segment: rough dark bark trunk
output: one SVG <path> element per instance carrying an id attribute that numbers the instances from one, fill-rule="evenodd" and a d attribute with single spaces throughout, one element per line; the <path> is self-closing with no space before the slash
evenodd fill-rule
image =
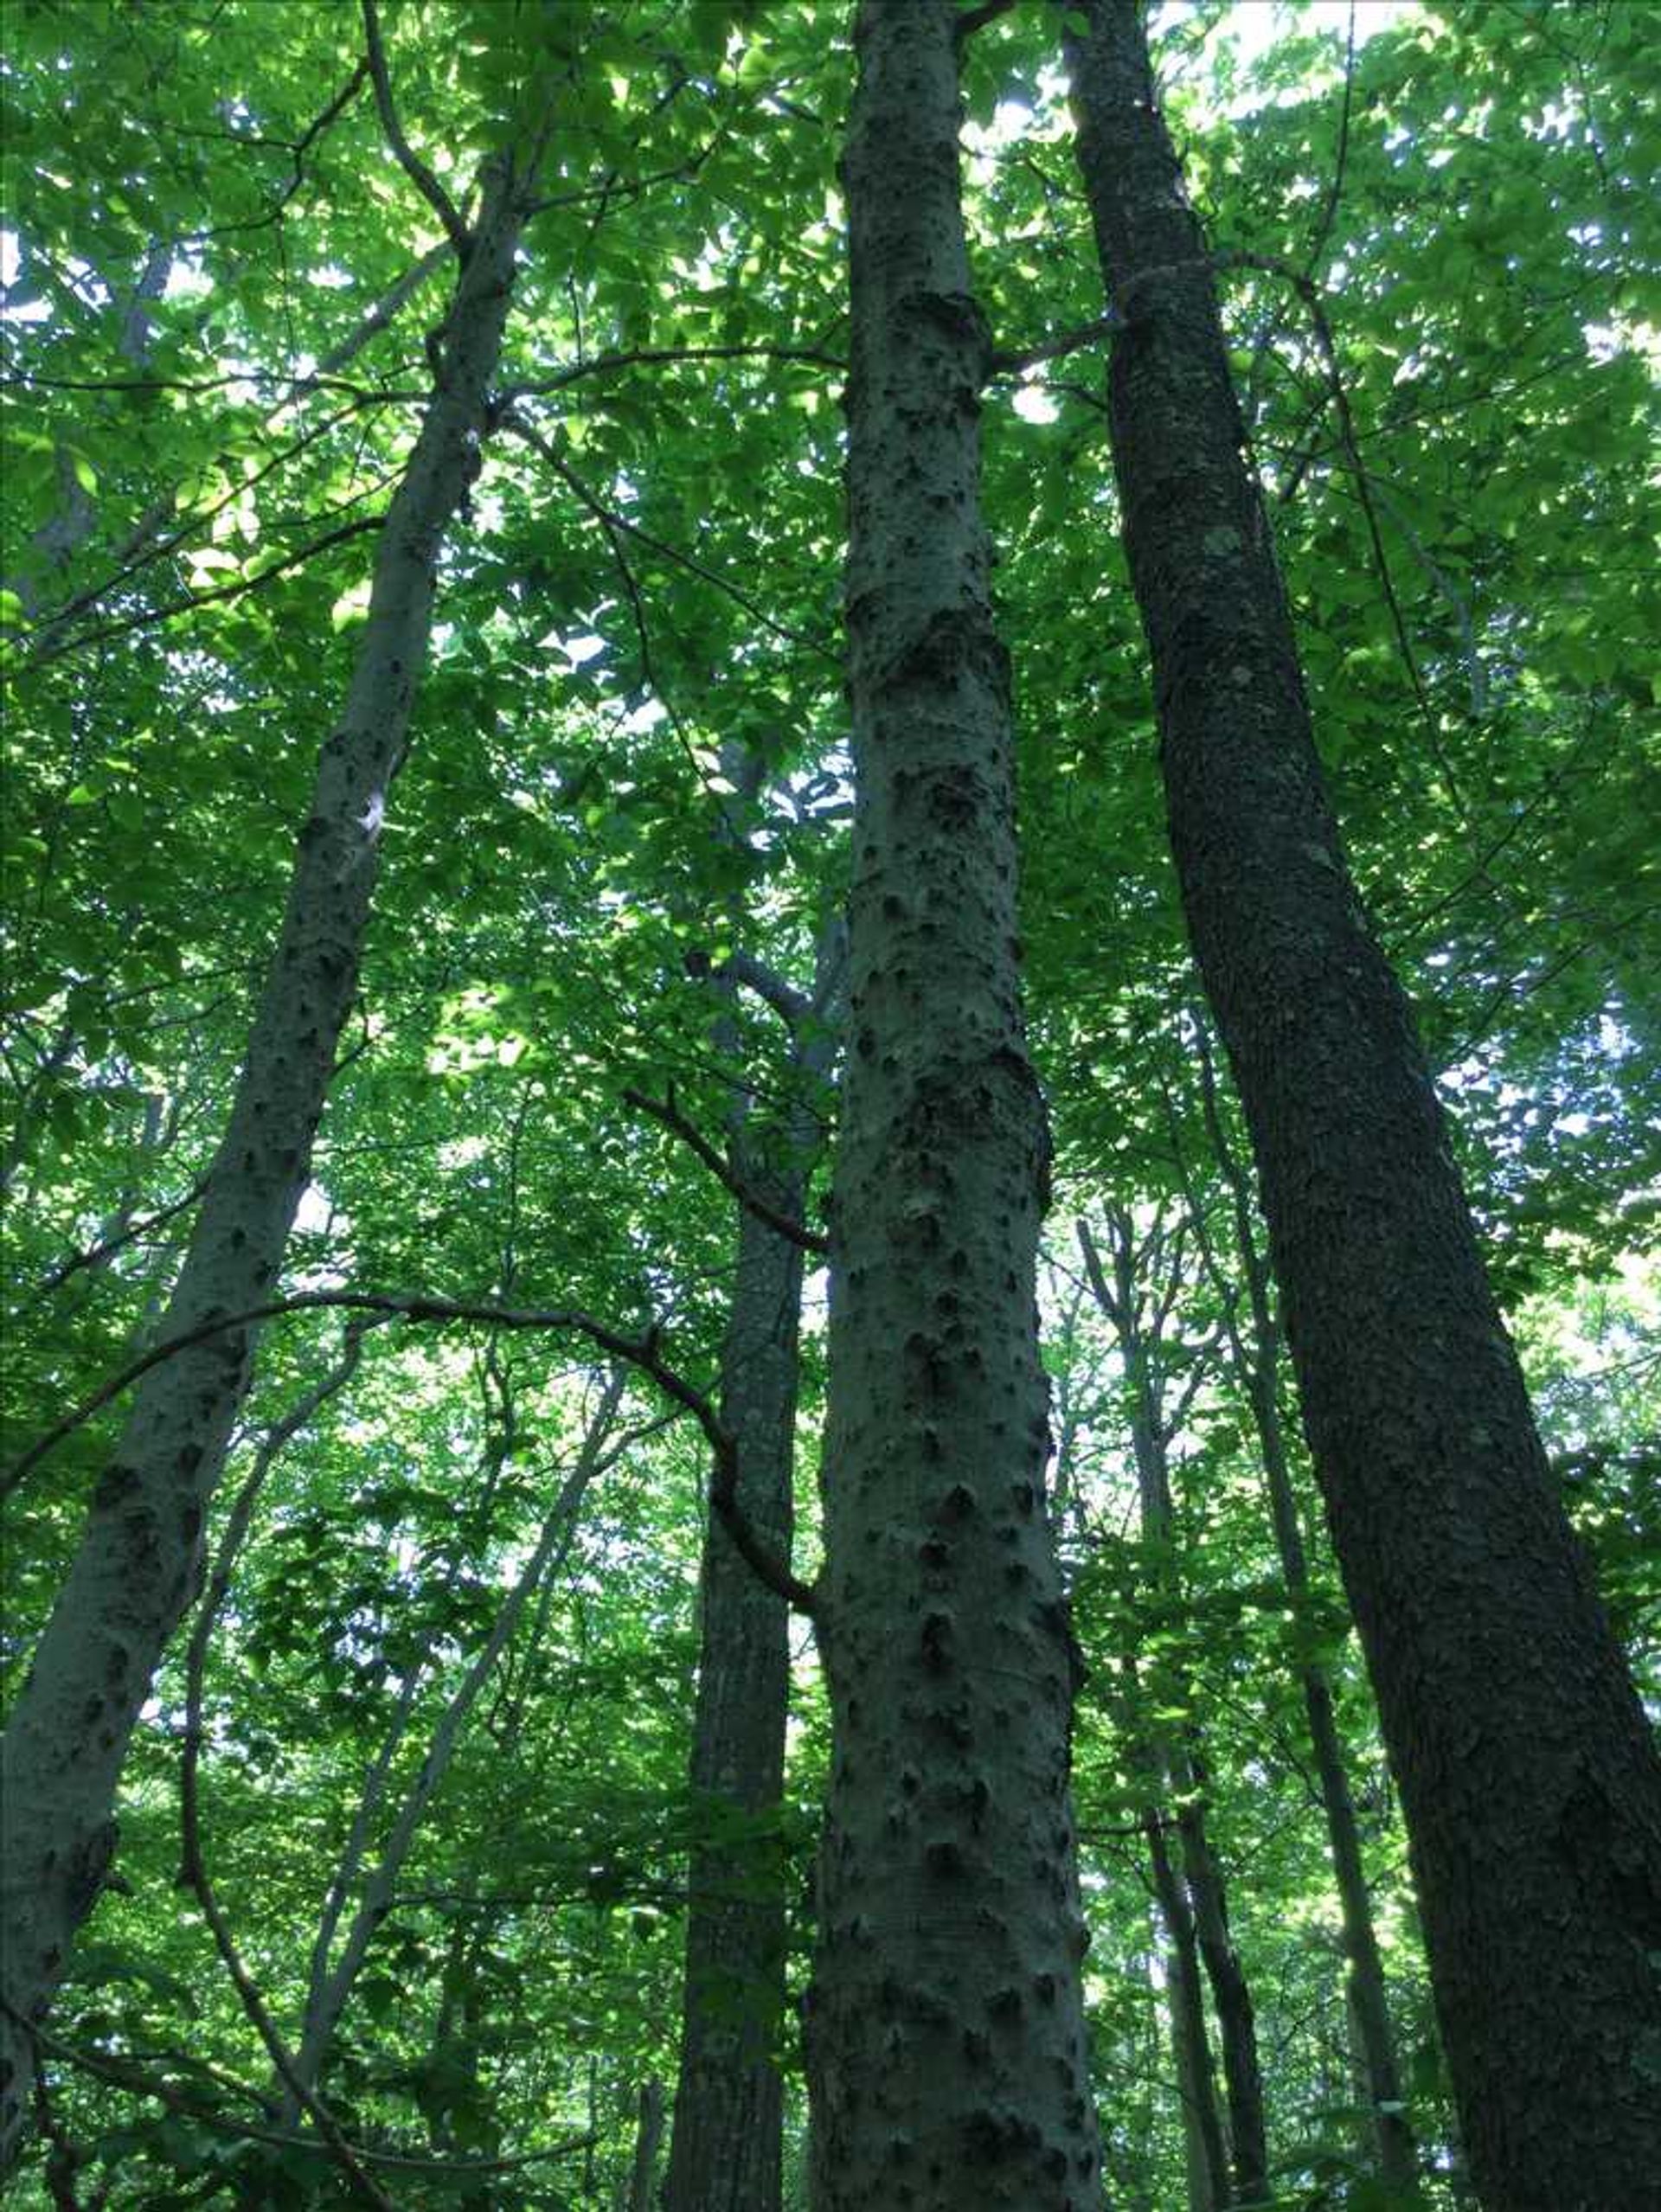
<path id="1" fill-rule="evenodd" d="M 324 744 L 279 938 L 255 1015 L 247 1058 L 163 1330 L 170 1336 L 268 1298 L 278 1277 L 356 981 L 377 868 L 379 830 L 387 793 L 401 760 L 426 650 L 440 542 L 474 475 L 508 308 L 530 180 L 496 163 L 450 312 L 440 377 L 379 540 L 369 616 L 342 721 Z M 0 2157 L 16 2147 L 35 2066 L 29 2023 L 43 2020 L 64 1972 L 74 1935 L 97 1898 L 116 1844 L 115 1801 L 125 1752 L 158 1661 L 200 1574 L 203 1524 L 251 1372 L 255 1331 L 229 1330 L 150 1371 L 135 1390 L 131 1412 L 94 1497 L 83 1539 L 4 1734 L 3 1881 L 0 1894 L 7 2009 L 0 2016 Z"/>
<path id="2" fill-rule="evenodd" d="M 991 345 L 971 290 L 959 194 L 957 54 L 947 0 L 862 0 L 856 22 L 860 76 L 844 162 L 852 265 L 848 629 L 857 807 L 853 833 L 849 1042 L 833 1198 L 830 1385 L 819 1625 L 833 1717 L 833 1750 L 820 1869 L 820 1929 L 808 2020 L 817 2212 L 908 2207 L 919 2212 L 1083 2212 L 1102 2192 L 1081 1994 L 1084 1947 L 1068 1777 L 1074 1652 L 1045 1509 L 1046 1393 L 1037 1355 L 1035 1252 L 1047 1184 L 1045 1106 L 1025 1047 L 1019 991 L 1011 728 L 1007 661 L 992 625 L 979 492 L 978 413 Z"/>
<path id="3" fill-rule="evenodd" d="M 1068 40 L 1084 180 L 1109 292 L 1123 320 L 1112 342 L 1110 412 L 1130 567 L 1151 652 L 1170 832 L 1191 938 L 1246 1107 L 1311 1446 L 1406 1811 L 1440 2015 L 1477 2187 L 1494 2212 L 1600 2212 L 1651 2197 L 1661 2158 L 1654 2054 L 1661 2045 L 1661 1762 L 1545 1466 L 1515 1353 L 1495 1306 L 1409 1009 L 1361 909 L 1325 792 L 1264 508 L 1247 469 L 1207 252 L 1158 110 L 1135 0 L 1069 0 L 1089 35 Z"/>

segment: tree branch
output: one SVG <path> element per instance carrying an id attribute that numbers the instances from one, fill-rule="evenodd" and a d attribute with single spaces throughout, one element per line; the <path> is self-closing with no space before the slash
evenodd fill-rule
<path id="1" fill-rule="evenodd" d="M 1047 361 L 1062 357 L 1096 343 L 1115 329 L 1123 326 L 1124 317 L 1116 309 L 1110 308 L 1100 317 L 1026 349 L 993 352 L 989 372 L 991 376 L 1009 375 Z"/>
<path id="2" fill-rule="evenodd" d="M 630 1087 L 622 1093 L 625 1102 L 677 1135 L 745 1209 L 784 1240 L 818 1257 L 828 1256 L 829 1240 L 776 1209 L 751 1189 L 716 1149 L 678 1109 L 671 1088 L 666 1099 L 659 1101 Z"/>
<path id="3" fill-rule="evenodd" d="M 206 1654 L 217 1613 L 229 1586 L 232 1570 L 266 1475 L 286 1445 L 356 1371 L 366 1329 L 379 1324 L 372 1318 L 350 1324 L 341 1359 L 268 1433 L 236 1498 L 218 1548 L 213 1574 L 200 1605 L 187 1653 L 185 1724 L 180 1786 L 182 1873 L 195 1895 L 245 2011 L 262 2040 L 275 2070 L 298 2107 L 305 2112 L 354 2191 L 379 2212 L 395 2212 L 395 2209 L 362 2165 L 326 2105 L 303 2080 L 241 1956 L 210 1880 L 202 1847 L 198 1789 Z"/>
<path id="4" fill-rule="evenodd" d="M 817 1594 L 779 1562 L 749 1527 L 733 1493 L 736 1472 L 736 1445 L 706 1396 L 662 1359 L 656 1327 L 642 1337 L 630 1337 L 578 1308 L 521 1309 L 481 1301 L 342 1290 L 301 1292 L 238 1311 L 210 1316 L 192 1328 L 151 1347 L 124 1367 L 48 1430 L 8 1469 L 0 1485 L 0 1498 L 8 1496 L 64 1439 L 162 1362 L 232 1330 L 298 1312 L 342 1310 L 416 1323 L 471 1324 L 515 1330 L 566 1330 L 582 1336 L 651 1377 L 661 1391 L 698 1421 L 715 1457 L 716 1472 L 713 1499 L 737 1548 L 764 1581 L 810 1616 L 817 1612 Z"/>
<path id="5" fill-rule="evenodd" d="M 472 235 L 435 174 L 409 144 L 397 116 L 381 35 L 377 0 L 361 0 L 369 66 L 383 132 L 397 161 L 437 214 L 458 259 L 465 263 L 471 249 Z"/>

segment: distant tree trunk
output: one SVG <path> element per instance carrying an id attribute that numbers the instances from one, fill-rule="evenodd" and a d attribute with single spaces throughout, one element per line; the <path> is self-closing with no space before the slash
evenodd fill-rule
<path id="1" fill-rule="evenodd" d="M 1192 1748 L 1173 1750 L 1170 1772 L 1179 1805 L 1177 1821 L 1183 1844 L 1183 1869 L 1193 1912 L 1195 1932 L 1216 2011 L 1228 2104 L 1234 2202 L 1249 2206 L 1268 2196 L 1265 2108 L 1254 2006 L 1245 1971 L 1232 1940 L 1224 1876 L 1209 1834 L 1204 1799 L 1209 1777 Z"/>
<path id="2" fill-rule="evenodd" d="M 701 1580 L 700 1667 L 690 1776 L 696 1813 L 727 1825 L 690 1852 L 682 2037 L 664 2212 L 776 2212 L 781 2200 L 782 2086 L 773 2052 L 785 1997 L 786 1891 L 778 1837 L 764 1830 L 781 1805 L 789 1696 L 788 1613 L 785 1600 L 758 1580 L 712 1511 L 706 1531 Z M 721 1360 L 721 1417 L 737 1446 L 736 1498 L 752 1526 L 781 1561 L 790 1558 L 803 1250 L 747 1210 L 741 1213 L 732 1302 Z M 814 1135 L 801 1116 L 786 1132 L 783 1162 L 742 1107 L 731 1133 L 729 1156 L 739 1179 L 780 1216 L 801 1219 Z M 830 1059 L 830 1029 L 809 1023 L 798 1026 L 792 1056 L 807 1079 L 824 1073 Z M 828 939 L 819 981 L 828 986 Z"/>
<path id="3" fill-rule="evenodd" d="M 1188 1711 L 1188 1725 L 1157 1730 L 1152 1742 L 1166 1799 L 1175 1805 L 1192 1928 L 1212 1991 L 1219 2031 L 1228 2108 L 1233 2187 L 1221 2201 L 1251 2204 L 1267 2195 L 1267 2159 L 1263 2094 L 1254 2008 L 1247 1982 L 1230 1933 L 1224 1875 L 1209 1836 L 1205 1805 L 1207 1782 L 1202 1737 L 1186 1670 L 1166 1660 L 1159 1666 L 1154 1703 Z M 1197 1374 L 1192 1376 L 1176 1411 L 1168 1403 L 1164 1325 L 1183 1284 L 1182 1229 L 1169 1236 L 1161 1220 L 1143 1241 L 1126 1211 L 1110 1209 L 1111 1280 L 1086 1221 L 1076 1226 L 1092 1290 L 1117 1336 L 1130 1402 L 1130 1426 L 1143 1540 L 1153 1552 L 1155 1593 L 1174 1608 L 1182 1600 L 1174 1547 L 1177 1540 L 1169 1454 Z"/>
<path id="4" fill-rule="evenodd" d="M 162 1330 L 169 1337 L 270 1298 L 279 1273 L 355 984 L 376 872 L 382 810 L 402 757 L 428 641 L 438 558 L 444 535 L 477 470 L 531 181 L 502 159 L 491 164 L 485 196 L 458 280 L 438 379 L 419 437 L 380 534 L 369 615 L 342 720 L 324 744 L 286 904 L 226 1131 Z M 129 1416 L 95 1493 L 83 1539 L 9 1723 L 3 1744 L 3 1886 L 0 1892 L 7 2010 L 0 2017 L 0 2158 L 16 2149 L 35 2066 L 30 2024 L 46 2017 L 77 1929 L 97 1898 L 116 1845 L 114 1805 L 125 1752 L 160 1657 L 198 1578 L 204 1522 L 250 1376 L 255 1331 L 230 1330 L 152 1369 L 136 1388 Z"/>
<path id="5" fill-rule="evenodd" d="M 1362 913 L 1326 795 L 1266 515 L 1248 470 L 1206 249 L 1158 110 L 1136 0 L 1068 0 L 1088 35 L 1064 32 L 1081 122 L 1080 159 L 1106 279 L 1119 316 L 1109 374 L 1112 427 L 1131 573 L 1151 651 L 1171 837 L 1191 938 L 1240 1087 L 1252 1137 L 1306 1427 L 1406 1810 L 1439 2010 L 1477 2189 L 1495 2212 L 1603 2212 L 1652 2197 L 1661 2153 L 1654 2055 L 1661 2041 L 1661 1762 L 1545 1466 L 1515 1353 L 1495 1306 L 1409 1008 Z"/>
<path id="6" fill-rule="evenodd" d="M 637 2133 L 627 2198 L 628 2212 L 652 2212 L 652 2187 L 664 2128 L 664 2095 L 661 2085 L 654 2079 L 642 2085 L 639 2093 Z"/>
<path id="7" fill-rule="evenodd" d="M 1382 2179 L 1399 2190 L 1410 2187 L 1416 2173 L 1416 2146 L 1403 2106 L 1401 2082 L 1355 1806 L 1350 1794 L 1331 1685 L 1324 1669 L 1312 1660 L 1298 1669 L 1340 1907 L 1347 1971 L 1345 1997 Z M 1287 1595 L 1300 1613 L 1308 1605 L 1310 1577 L 1279 1398 L 1280 1337 L 1268 1271 L 1258 1247 L 1247 1175 L 1228 1141 L 1215 1092 L 1209 1038 L 1201 1031 L 1200 1067 L 1206 1119 L 1214 1154 L 1230 1195 L 1236 1245 L 1251 1316 L 1251 1343 L 1246 1343 L 1230 1305 L 1227 1326 L 1231 1359 L 1252 1409 L 1267 1488 L 1271 1517 Z"/>
<path id="8" fill-rule="evenodd" d="M 1183 2116 L 1189 2212 L 1222 2212 L 1231 2197 L 1228 2156 L 1217 2106 L 1194 1914 L 1170 1856 L 1164 1806 L 1163 1763 L 1148 1740 L 1138 1710 L 1142 1699 L 1134 1662 L 1127 1653 L 1120 1663 L 1126 1687 L 1126 1709 L 1133 1765 L 1144 1780 L 1146 1798 L 1139 1821 L 1148 1850 L 1152 1888 L 1167 1940 L 1167 1992 L 1177 2083 Z"/>
<path id="9" fill-rule="evenodd" d="M 815 1972 L 807 2016 L 816 2212 L 909 2206 L 916 2212 L 1081 2212 L 1100 2202 L 1102 2182 L 1086 2051 L 1068 1739 L 1076 1658 L 1045 1509 L 1046 1389 L 1037 1355 L 1035 1255 L 1048 1178 L 1044 1103 L 1026 1052 L 1019 988 L 1011 728 L 1007 660 L 992 625 L 979 493 L 978 414 L 991 343 L 971 289 L 958 187 L 959 84 L 948 0 L 861 0 L 855 25 L 860 70 L 844 164 L 852 263 L 847 615 L 856 780 L 847 1058 L 833 1197 L 830 1374 L 819 1627 L 833 1720 Z"/>

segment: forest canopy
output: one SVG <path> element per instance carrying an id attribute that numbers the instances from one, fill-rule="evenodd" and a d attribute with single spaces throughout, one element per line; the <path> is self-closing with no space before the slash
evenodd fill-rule
<path id="1" fill-rule="evenodd" d="M 5 1101 L 3 2145 L 20 2207 L 574 2208 L 1617 2212 L 1661 2172 L 1661 1084 L 1660 129 L 1644 0 L 11 0 L 1 74 Z"/>

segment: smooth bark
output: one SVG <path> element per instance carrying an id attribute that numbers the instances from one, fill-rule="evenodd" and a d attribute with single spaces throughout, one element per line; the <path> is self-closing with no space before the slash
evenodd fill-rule
<path id="1" fill-rule="evenodd" d="M 1084 1948 L 1068 1773 L 1076 1657 L 1045 1507 L 1046 1389 L 1037 1356 L 1035 1251 L 1048 1186 L 1045 1106 L 1026 1050 L 1019 986 L 1009 664 L 992 625 L 979 493 L 978 409 L 991 348 L 971 288 L 959 193 L 959 99 L 952 11 L 945 0 L 861 0 L 855 28 L 860 73 L 843 165 L 852 273 L 847 613 L 856 776 L 847 1057 L 831 1211 L 830 1406 L 823 1475 L 825 1558 L 817 1607 L 834 1739 L 820 1865 L 818 1941 L 807 2020 L 816 2212 L 908 2207 L 921 2212 L 1082 2212 L 1102 2195 L 1081 1992 Z"/>
<path id="2" fill-rule="evenodd" d="M 439 546 L 477 469 L 532 180 L 504 158 L 491 164 L 483 206 L 458 280 L 432 401 L 380 535 L 369 615 L 342 719 L 324 744 L 281 924 L 223 1138 L 160 1334 L 171 1337 L 270 1299 L 280 1267 L 356 978 L 376 872 L 381 817 L 403 753 L 428 641 Z M 214 1336 L 147 1372 L 94 1495 L 84 1536 L 5 1732 L 0 1932 L 5 1952 L 5 2012 L 0 2016 L 0 2156 L 10 2156 L 24 2119 L 35 2061 L 29 2025 L 45 2019 L 78 1928 L 97 1899 L 116 1847 L 115 1798 L 126 1747 L 161 1655 L 198 1580 L 205 1519 L 249 1380 L 256 1331 L 246 1324 Z"/>
<path id="3" fill-rule="evenodd" d="M 1660 2170 L 1661 1761 L 1545 1465 L 1516 1355 L 1495 1305 L 1410 1010 L 1363 912 L 1323 783 L 1290 620 L 1260 497 L 1248 471 L 1207 251 L 1158 109 L 1134 0 L 1070 0 L 1089 35 L 1068 38 L 1085 186 L 1117 322 L 1111 349 L 1110 415 L 1130 571 L 1151 649 L 1170 833 L 1190 935 L 1246 1110 L 1310 1444 L 1405 1808 L 1440 2017 L 1477 2189 L 1491 2212 L 1594 2212 L 1647 2201 Z"/>

